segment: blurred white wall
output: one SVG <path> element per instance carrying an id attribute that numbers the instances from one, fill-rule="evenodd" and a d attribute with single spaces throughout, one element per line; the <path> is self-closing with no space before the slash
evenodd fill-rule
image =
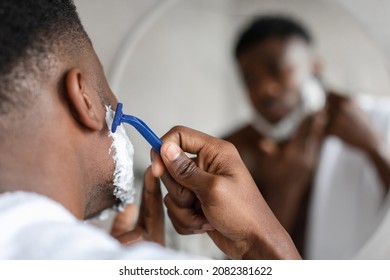
<path id="1" fill-rule="evenodd" d="M 382 49 L 386 55 L 387 58 L 390 58 L 390 30 L 389 26 L 390 22 L 389 14 L 390 10 L 390 1 L 386 0 L 331 0 L 331 1 L 340 3 L 344 8 L 354 16 L 357 20 L 367 31 L 367 35 L 373 38 L 378 47 Z"/>
<path id="2" fill-rule="evenodd" d="M 175 124 L 183 124 L 214 135 L 220 136 L 249 118 L 250 110 L 237 75 L 231 55 L 232 46 L 237 32 L 251 17 L 258 14 L 275 13 L 289 14 L 299 19 L 309 27 L 315 37 L 317 54 L 321 60 L 326 84 L 335 88 L 344 90 L 350 94 L 365 93 L 377 95 L 390 95 L 388 60 L 390 56 L 390 9 L 390 1 L 386 0 L 110 0 L 75 0 L 83 23 L 101 60 L 112 87 L 119 100 L 124 102 L 124 112 L 137 116 L 143 120 L 160 136 Z M 149 163 L 149 146 L 131 127 L 129 131 L 136 150 L 135 164 L 136 172 L 140 175 Z"/>
<path id="3" fill-rule="evenodd" d="M 390 28 L 390 19 L 385 16 L 390 13 L 390 5 L 384 0 L 323 0 L 132 0 L 94 1 L 76 0 L 80 15 L 105 68 L 113 89 L 119 98 L 125 105 L 125 112 L 138 116 L 151 126 L 159 136 L 175 124 L 184 124 L 214 135 L 221 135 L 249 118 L 250 110 L 236 73 L 231 55 L 232 46 L 237 31 L 255 14 L 276 13 L 290 14 L 306 23 L 315 36 L 318 56 L 322 62 L 325 81 L 328 85 L 354 93 L 364 93 L 384 95 L 390 92 L 390 87 L 386 54 L 390 57 L 390 32 L 381 32 Z M 149 145 L 130 129 L 136 149 L 136 169 L 142 171 L 149 162 Z"/>

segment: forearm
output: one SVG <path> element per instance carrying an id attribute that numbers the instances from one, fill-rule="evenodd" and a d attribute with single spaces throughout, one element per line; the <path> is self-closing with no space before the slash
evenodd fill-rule
<path id="1" fill-rule="evenodd" d="M 275 220 L 274 226 L 267 225 L 267 230 L 264 234 L 264 227 L 255 234 L 253 238 L 253 241 L 247 252 L 241 257 L 248 260 L 253 259 L 270 259 L 274 260 L 276 259 L 295 260 L 302 259 L 298 252 L 291 238 L 281 225 Z"/>

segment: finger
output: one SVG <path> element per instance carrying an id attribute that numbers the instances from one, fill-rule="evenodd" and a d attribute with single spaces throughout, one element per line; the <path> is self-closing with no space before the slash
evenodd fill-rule
<path id="1" fill-rule="evenodd" d="M 150 240 L 164 245 L 164 213 L 163 206 L 162 197 L 159 180 L 153 176 L 151 166 L 146 171 L 144 177 L 144 181 L 141 204 L 140 208 L 140 212 L 138 220 L 138 226 L 144 229 L 147 233 L 150 238 Z"/>
<path id="2" fill-rule="evenodd" d="M 181 207 L 192 207 L 195 203 L 197 200 L 196 195 L 190 190 L 177 183 L 168 172 L 164 172 L 163 176 L 161 178 L 170 195 L 176 204 Z"/>
<path id="3" fill-rule="evenodd" d="M 202 230 L 189 230 L 189 229 L 184 227 L 181 223 L 176 220 L 175 215 L 174 217 L 170 211 L 167 211 L 167 213 L 176 232 L 181 235 L 185 235 L 200 234 L 206 233 L 206 231 Z"/>
<path id="4" fill-rule="evenodd" d="M 119 212 L 116 216 L 111 230 L 111 235 L 115 237 L 119 236 L 126 232 L 130 231 L 134 226 L 136 218 L 138 213 L 138 209 L 136 205 L 132 204 L 131 204 L 127 206 L 123 212 Z"/>
<path id="5" fill-rule="evenodd" d="M 199 154 L 202 150 L 206 148 L 207 144 L 211 144 L 215 142 L 215 138 L 204 133 L 185 127 L 181 126 L 177 126 L 173 128 L 161 138 L 164 143 L 170 141 L 176 143 L 183 150 L 190 153 L 195 154 Z"/>
<path id="6" fill-rule="evenodd" d="M 221 168 L 225 170 L 222 171 L 229 173 L 234 171 L 226 165 L 218 164 L 221 162 L 240 159 L 238 152 L 234 145 L 227 141 L 219 139 L 198 131 L 182 126 L 177 126 L 172 129 L 162 137 L 163 142 L 174 142 L 182 151 L 196 155 L 196 165 L 198 165 L 200 169 L 207 171 L 209 173 L 216 173 L 221 174 Z M 161 156 L 165 165 L 166 161 L 163 157 L 163 151 L 161 151 Z M 163 146 L 168 146 L 163 144 Z"/>
<path id="7" fill-rule="evenodd" d="M 186 156 L 186 155 L 183 151 L 176 143 L 171 141 L 166 141 L 168 142 L 164 142 L 161 148 L 161 156 L 167 169 L 169 173 L 176 182 L 192 191 L 201 195 L 207 190 L 207 186 L 211 185 L 210 183 L 214 176 L 206 172 L 199 168 L 195 162 Z M 201 143 L 202 139 L 199 143 L 194 143 L 195 149 L 188 149 L 193 152 L 195 151 L 199 152 L 200 147 L 206 143 Z M 187 147 L 190 147 L 184 141 L 182 144 Z"/>
<path id="8" fill-rule="evenodd" d="M 193 208 L 183 208 L 178 206 L 173 200 L 169 193 L 164 197 L 164 202 L 167 208 L 168 214 L 171 220 L 173 225 L 178 233 L 185 235 L 188 234 L 200 233 L 209 230 L 215 229 L 210 225 L 205 217 L 201 211 L 197 211 Z"/>
<path id="9" fill-rule="evenodd" d="M 194 193 L 188 189 L 185 188 L 176 182 L 169 173 L 166 171 L 165 166 L 160 156 L 152 148 L 151 152 L 152 168 L 153 175 L 156 177 L 161 177 L 162 181 L 175 202 L 177 204 L 181 207 L 189 207 L 193 205 L 197 199 Z M 194 159 L 196 163 L 196 159 Z"/>
<path id="10" fill-rule="evenodd" d="M 146 233 L 142 230 L 139 230 L 137 227 L 136 229 L 129 232 L 127 232 L 115 238 L 123 245 L 130 245 L 134 244 L 138 242 L 145 241 L 150 241 L 149 236 L 145 236 Z"/>

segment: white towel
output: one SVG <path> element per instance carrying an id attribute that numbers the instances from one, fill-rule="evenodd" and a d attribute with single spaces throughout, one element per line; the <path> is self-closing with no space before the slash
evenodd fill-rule
<path id="1" fill-rule="evenodd" d="M 385 216 L 376 230 L 370 237 L 366 243 L 362 247 L 354 257 L 356 259 L 369 259 L 380 260 L 378 259 L 389 260 L 390 258 L 390 211 L 388 211 L 390 204 L 390 196 L 388 195 L 385 202 L 382 210 Z"/>
<path id="2" fill-rule="evenodd" d="M 385 194 L 382 183 L 376 170 L 364 153 L 348 146 L 335 137 L 330 137 L 325 142 L 322 148 L 320 161 L 314 182 L 314 187 L 309 209 L 306 254 L 307 259 L 350 259 L 357 256 L 358 252 L 374 233 L 380 225 L 387 210 L 387 205 L 384 201 Z M 377 130 L 381 132 L 386 142 L 390 145 L 390 100 L 375 101 L 366 96 L 357 98 L 358 103 L 368 114 Z M 387 231 L 388 244 L 390 242 L 390 227 Z"/>
<path id="3" fill-rule="evenodd" d="M 113 238 L 103 231 L 83 222 L 79 221 L 66 209 L 56 202 L 38 194 L 23 192 L 0 194 L 0 259 L 189 259 L 193 257 L 171 251 L 152 243 L 143 242 L 133 246 L 123 247 Z"/>

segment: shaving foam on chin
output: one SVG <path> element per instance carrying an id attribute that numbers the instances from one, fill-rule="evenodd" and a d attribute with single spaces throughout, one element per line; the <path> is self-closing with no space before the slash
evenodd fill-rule
<path id="1" fill-rule="evenodd" d="M 105 118 L 109 131 L 108 135 L 112 140 L 112 144 L 109 150 L 109 153 L 113 158 L 115 165 L 115 169 L 113 175 L 113 183 L 115 187 L 113 194 L 120 202 L 116 209 L 122 212 L 126 206 L 133 203 L 135 198 L 134 177 L 133 166 L 134 148 L 124 129 L 123 125 L 119 125 L 115 133 L 111 133 L 111 127 L 115 113 L 110 106 L 106 106 L 106 114 Z"/>
<path id="2" fill-rule="evenodd" d="M 324 107 L 326 100 L 326 95 L 324 90 L 318 80 L 315 77 L 309 76 L 303 84 L 301 90 L 299 103 L 291 113 L 276 124 L 269 123 L 263 116 L 256 112 L 254 113 L 254 117 L 252 123 L 252 127 L 261 134 L 270 139 L 278 143 L 287 140 L 292 137 L 305 118 L 310 114 L 320 110 Z"/>

